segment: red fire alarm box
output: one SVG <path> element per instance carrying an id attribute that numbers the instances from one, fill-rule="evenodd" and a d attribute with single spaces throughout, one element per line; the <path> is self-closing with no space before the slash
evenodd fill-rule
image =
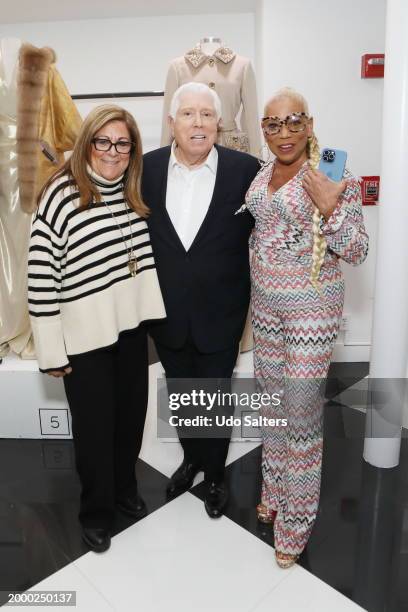
<path id="1" fill-rule="evenodd" d="M 384 77 L 384 72 L 385 54 L 366 54 L 362 56 L 361 67 L 361 78 L 380 78 Z"/>
<path id="2" fill-rule="evenodd" d="M 363 205 L 374 205 L 378 203 L 379 196 L 380 176 L 363 176 L 361 185 L 362 191 L 362 201 Z"/>

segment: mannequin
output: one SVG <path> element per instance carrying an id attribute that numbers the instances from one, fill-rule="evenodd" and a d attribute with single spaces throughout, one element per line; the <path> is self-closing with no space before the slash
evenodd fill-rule
<path id="1" fill-rule="evenodd" d="M 205 37 L 200 40 L 200 46 L 201 50 L 204 54 L 209 56 L 214 55 L 215 51 L 222 46 L 222 42 L 221 38 L 215 37 Z"/>
<path id="2" fill-rule="evenodd" d="M 63 151 L 71 149 L 81 122 L 79 114 L 54 66 L 55 54 L 51 49 L 37 49 L 16 39 L 2 39 L 0 43 L 0 359 L 11 350 L 23 358 L 31 359 L 35 358 L 27 307 L 27 271 L 28 245 L 31 227 L 31 214 L 35 210 L 37 193 L 43 182 L 58 166 L 63 159 Z M 57 150 L 54 163 L 47 159 L 41 149 L 40 140 L 45 140 Z"/>
<path id="3" fill-rule="evenodd" d="M 249 59 L 238 55 L 231 49 L 223 44 L 221 38 L 211 37 L 205 37 L 191 50 L 186 52 L 184 56 L 174 59 L 170 64 L 166 80 L 163 113 L 161 145 L 165 146 L 171 143 L 171 134 L 168 119 L 168 113 L 172 96 L 178 87 L 187 82 L 194 81 L 205 83 L 216 91 L 220 97 L 222 105 L 222 118 L 218 135 L 218 144 L 258 156 L 261 148 L 260 130 L 258 117 L 255 76 Z M 236 120 L 241 108 L 240 128 Z"/>
<path id="4" fill-rule="evenodd" d="M 5 356 L 10 349 L 29 358 L 34 358 L 34 348 L 30 339 L 31 333 L 26 302 L 26 268 L 28 244 L 32 218 L 22 213 L 20 206 L 17 173 L 16 146 L 17 114 L 17 85 L 18 57 L 21 41 L 15 38 L 9 38 L 0 40 L 0 254 L 0 357 Z"/>

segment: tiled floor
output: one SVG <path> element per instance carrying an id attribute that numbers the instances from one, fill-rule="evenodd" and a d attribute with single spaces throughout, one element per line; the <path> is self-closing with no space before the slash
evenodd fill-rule
<path id="1" fill-rule="evenodd" d="M 208 519 L 201 501 L 203 493 L 202 477 L 198 477 L 193 489 L 170 502 L 166 501 L 164 491 L 169 476 L 181 460 L 179 443 L 157 440 L 155 412 L 155 386 L 160 365 L 151 364 L 151 396 L 143 446 L 137 470 L 140 489 L 149 509 L 149 516 L 134 524 L 118 515 L 111 549 L 100 556 L 87 551 L 80 538 L 77 519 L 79 485 L 73 465 L 72 441 L 0 440 L 0 590 L 76 590 L 77 609 L 86 612 L 113 610 L 120 611 L 165 612 L 264 612 L 274 610 L 318 612 L 359 610 L 401 612 L 408 610 L 408 454 L 407 439 L 403 440 L 400 467 L 390 470 L 375 469 L 362 461 L 364 414 L 337 402 L 336 395 L 367 374 L 367 364 L 335 364 L 332 369 L 333 378 L 327 390 L 330 400 L 325 409 L 325 443 L 320 511 L 309 544 L 297 565 L 286 572 L 277 568 L 273 555 L 273 533 L 270 528 L 257 522 L 254 508 L 259 499 L 260 475 L 260 447 L 258 442 L 232 442 L 228 459 L 227 478 L 230 489 L 230 498 L 225 516 L 215 522 Z"/>

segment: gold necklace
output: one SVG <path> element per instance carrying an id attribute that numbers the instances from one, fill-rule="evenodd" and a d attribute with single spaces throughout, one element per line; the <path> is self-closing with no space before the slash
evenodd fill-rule
<path id="1" fill-rule="evenodd" d="M 121 227 L 112 211 L 110 207 L 105 200 L 104 202 L 110 213 L 121 234 L 123 242 L 124 242 L 126 247 L 128 259 L 128 266 L 131 277 L 135 277 L 137 272 L 137 259 L 134 253 L 133 246 L 133 234 L 130 219 L 128 208 L 125 201 L 125 205 L 128 222 L 131 238 L 130 247 L 129 249 L 128 244 Z"/>

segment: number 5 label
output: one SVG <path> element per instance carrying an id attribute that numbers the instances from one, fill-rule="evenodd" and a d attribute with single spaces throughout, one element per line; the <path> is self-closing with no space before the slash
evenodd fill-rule
<path id="1" fill-rule="evenodd" d="M 39 415 L 41 434 L 44 436 L 70 436 L 70 430 L 68 414 L 68 409 L 49 409 L 45 408 L 43 409 L 39 409 Z"/>

